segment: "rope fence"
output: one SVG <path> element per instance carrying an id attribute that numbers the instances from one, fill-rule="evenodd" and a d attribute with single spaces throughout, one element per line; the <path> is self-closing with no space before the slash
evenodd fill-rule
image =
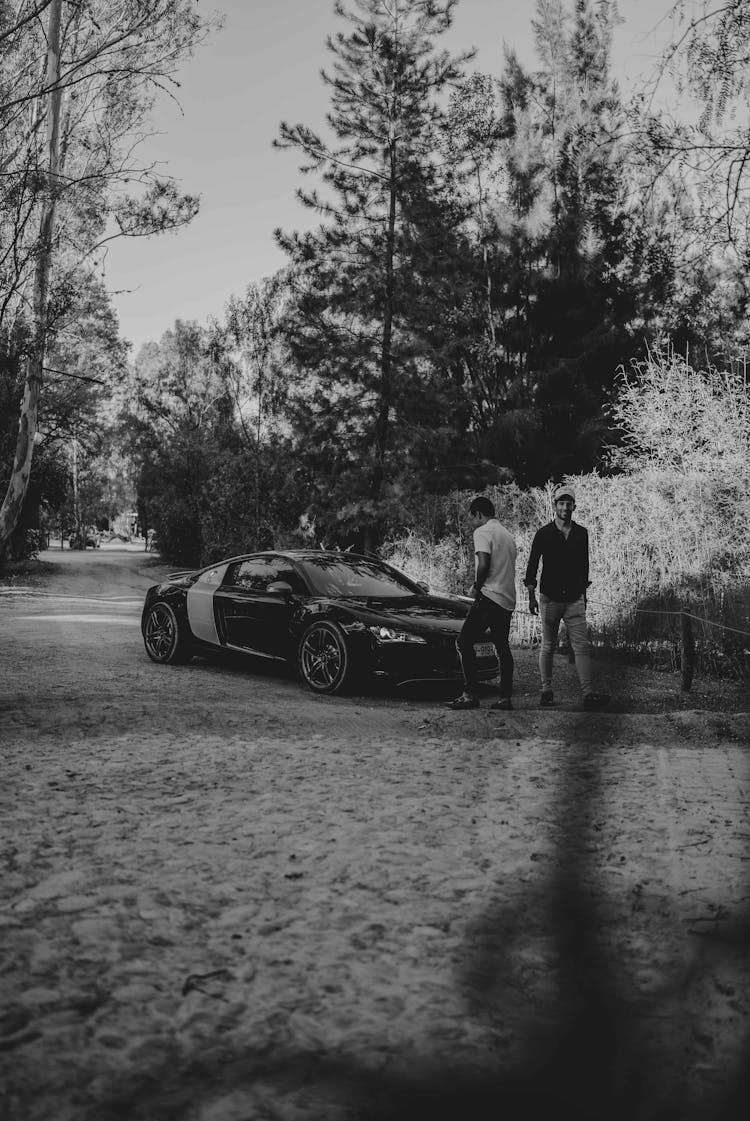
<path id="1" fill-rule="evenodd" d="M 750 632 L 695 613 L 687 608 L 663 609 L 631 606 L 623 610 L 610 602 L 587 598 L 587 606 L 609 611 L 615 621 L 613 625 L 592 622 L 589 616 L 589 627 L 594 645 L 639 656 L 645 653 L 655 662 L 669 654 L 670 668 L 681 670 L 683 692 L 690 691 L 697 662 L 713 670 L 726 666 L 727 652 L 696 642 L 695 626 L 737 636 L 747 641 L 747 647 L 731 652 L 729 657 L 741 677 L 750 672 Z M 541 639 L 541 623 L 538 615 L 532 615 L 527 609 L 517 608 L 514 613 L 511 637 L 514 644 L 523 648 L 537 645 Z M 636 635 L 625 637 L 623 623 L 639 616 L 661 617 L 677 624 L 661 636 L 639 637 L 636 627 Z M 573 661 L 573 653 L 565 636 L 557 648 Z"/>
<path id="2" fill-rule="evenodd" d="M 737 634 L 750 639 L 750 632 L 731 627 L 705 617 L 696 615 L 684 609 L 672 611 L 665 609 L 631 608 L 633 614 L 647 614 L 680 617 L 686 616 L 690 619 L 706 625 L 716 627 L 729 632 Z M 602 601 L 588 599 L 588 603 L 598 606 L 608 607 L 613 610 L 617 610 L 613 604 Z"/>

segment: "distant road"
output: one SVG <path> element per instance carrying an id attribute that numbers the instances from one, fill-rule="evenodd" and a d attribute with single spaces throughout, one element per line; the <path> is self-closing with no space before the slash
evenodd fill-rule
<path id="1" fill-rule="evenodd" d="M 17 732 L 57 732 L 60 727 L 92 729 L 92 719 L 98 736 L 109 724 L 151 736 L 160 729 L 173 736 L 199 725 L 229 732 L 265 716 L 277 723 L 282 710 L 293 735 L 307 732 L 315 712 L 333 729 L 349 723 L 357 698 L 315 698 L 289 670 L 219 657 L 185 666 L 154 666 L 145 653 L 139 623 L 146 590 L 171 570 L 157 555 L 133 546 L 104 546 L 83 551 L 53 548 L 40 555 L 53 570 L 0 588 L 0 632 L 4 635 L 3 672 L 0 676 L 0 731 L 6 718 Z M 376 705 L 383 726 L 398 720 L 404 702 L 386 698 L 362 698 L 359 703 Z M 100 719 L 106 707 L 108 722 Z"/>

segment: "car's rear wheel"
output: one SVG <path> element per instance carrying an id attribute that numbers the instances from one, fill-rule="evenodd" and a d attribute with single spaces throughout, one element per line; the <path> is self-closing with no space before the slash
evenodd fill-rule
<path id="1" fill-rule="evenodd" d="M 351 656 L 344 636 L 340 628 L 333 622 L 322 621 L 313 624 L 305 631 L 300 642 L 298 653 L 298 664 L 301 675 L 310 689 L 318 694 L 333 694 L 340 691 L 350 683 L 353 677 Z"/>
<path id="2" fill-rule="evenodd" d="M 153 661 L 162 664 L 178 664 L 189 660 L 191 654 L 190 645 L 173 609 L 166 603 L 156 603 L 150 608 L 143 625 L 143 635 L 146 652 Z"/>

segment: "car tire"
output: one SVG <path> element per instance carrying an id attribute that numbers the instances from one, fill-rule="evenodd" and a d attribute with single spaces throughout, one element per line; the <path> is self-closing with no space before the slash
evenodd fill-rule
<path id="1" fill-rule="evenodd" d="M 331 695 L 342 691 L 350 685 L 354 677 L 351 654 L 342 630 L 337 624 L 329 621 L 320 621 L 309 626 L 302 636 L 298 649 L 298 666 L 300 674 L 308 687 L 315 693 Z"/>
<path id="2" fill-rule="evenodd" d="M 192 655 L 190 645 L 184 632 L 186 625 L 180 624 L 174 611 L 170 605 L 160 602 L 152 606 L 143 623 L 142 631 L 146 652 L 150 659 L 159 664 L 181 664 L 189 660 Z"/>

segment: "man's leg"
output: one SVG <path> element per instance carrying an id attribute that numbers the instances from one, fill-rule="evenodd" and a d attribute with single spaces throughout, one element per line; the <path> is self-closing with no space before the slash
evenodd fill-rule
<path id="1" fill-rule="evenodd" d="M 569 636 L 571 647 L 575 656 L 575 666 L 582 694 L 584 698 L 593 692 L 591 656 L 585 610 L 585 603 L 582 596 L 579 600 L 566 605 L 563 616 Z"/>
<path id="2" fill-rule="evenodd" d="M 557 643 L 560 621 L 562 617 L 565 605 L 550 600 L 547 596 L 540 594 L 539 601 L 539 612 L 541 623 L 541 642 L 539 656 L 539 665 L 542 693 L 551 693 L 554 654 Z"/>
<path id="3" fill-rule="evenodd" d="M 514 663 L 509 642 L 509 637 L 512 612 L 489 600 L 490 610 L 490 629 L 492 640 L 495 646 L 500 669 L 500 697 L 505 698 L 510 698 L 513 691 L 513 683 Z"/>
<path id="4" fill-rule="evenodd" d="M 596 692 L 593 687 L 593 668 L 585 612 L 585 601 L 582 596 L 581 599 L 569 605 L 564 616 L 575 658 L 576 669 L 579 679 L 583 700 L 583 707 L 588 710 L 604 708 L 609 702 L 610 698 L 608 694 Z"/>
<path id="5" fill-rule="evenodd" d="M 484 603 L 479 600 L 472 604 L 456 643 L 462 668 L 464 680 L 464 693 L 472 695 L 476 695 L 478 684 L 474 644 L 482 639 L 486 634 L 490 625 L 489 613 Z M 481 598 L 487 602 L 486 597 Z"/>

